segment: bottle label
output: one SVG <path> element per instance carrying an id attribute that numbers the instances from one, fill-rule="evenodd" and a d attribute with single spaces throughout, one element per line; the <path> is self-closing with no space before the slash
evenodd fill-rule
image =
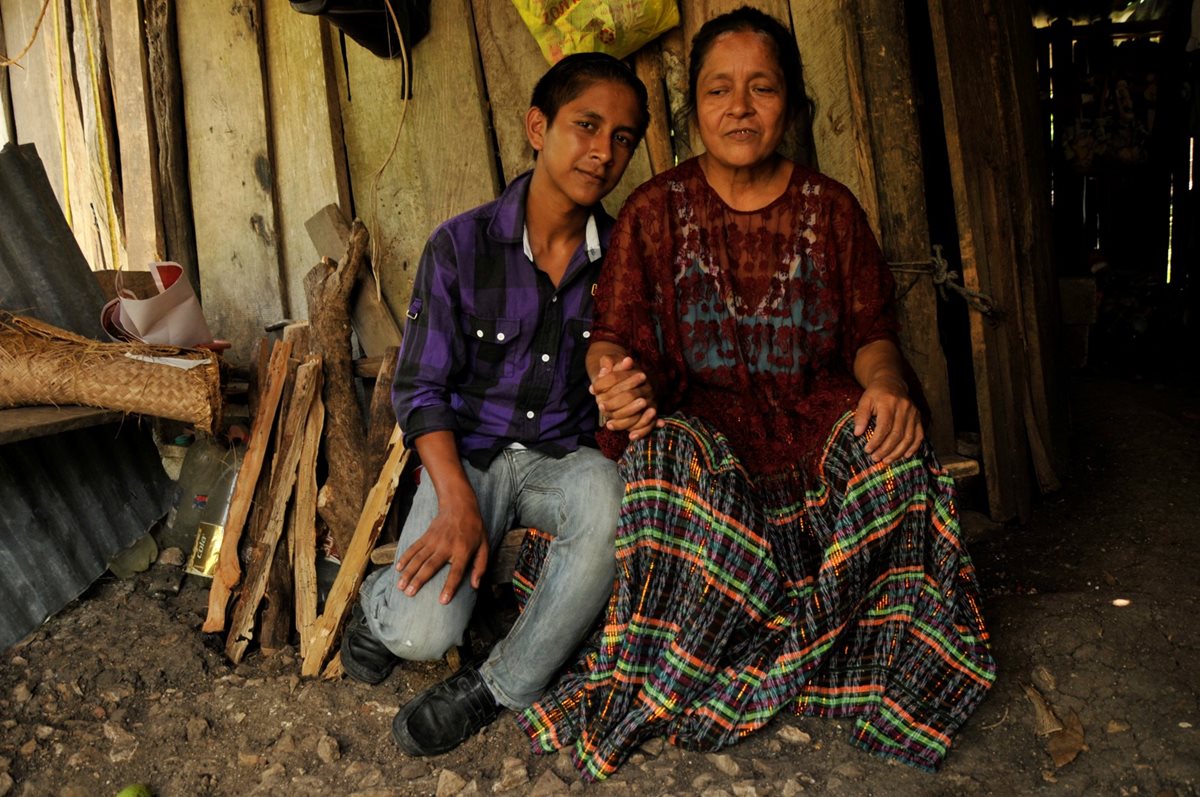
<path id="1" fill-rule="evenodd" d="M 223 526 L 210 523 L 201 522 L 199 525 L 192 554 L 185 569 L 187 573 L 211 578 L 215 572 L 217 566 L 223 535 Z"/>

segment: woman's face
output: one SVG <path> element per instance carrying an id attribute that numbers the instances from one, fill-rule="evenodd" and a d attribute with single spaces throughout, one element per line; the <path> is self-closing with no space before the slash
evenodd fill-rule
<path id="1" fill-rule="evenodd" d="M 786 128 L 788 113 L 785 81 L 771 42 L 765 35 L 754 32 L 729 32 L 716 38 L 703 57 L 696 84 L 696 112 L 700 135 L 710 157 L 729 169 L 751 167 L 766 161 L 774 154 Z"/>

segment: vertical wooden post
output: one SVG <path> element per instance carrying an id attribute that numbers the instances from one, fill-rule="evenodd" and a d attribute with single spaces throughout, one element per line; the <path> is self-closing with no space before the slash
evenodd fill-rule
<path id="1" fill-rule="evenodd" d="M 996 43 L 989 29 L 996 19 L 990 3 L 968 15 L 940 0 L 928 0 L 958 229 L 963 277 L 966 287 L 990 297 L 1003 314 L 995 323 L 974 310 L 970 314 L 972 351 L 990 515 L 996 520 L 1028 517 L 1030 505 L 1029 453 L 1024 408 L 1028 384 L 1018 326 L 1021 310 L 1018 285 L 1014 283 L 1015 252 L 1012 213 L 1014 198 L 1008 186 L 1008 171 L 1013 167 L 1004 137 L 1006 107 L 997 92 L 1003 78 L 996 73 Z"/>
<path id="2" fill-rule="evenodd" d="M 116 68 L 111 70 L 119 146 L 125 244 L 129 267 L 140 269 L 165 256 L 161 205 L 158 193 L 157 154 L 151 124 L 149 100 L 151 93 L 143 31 L 144 25 L 141 3 L 137 0 L 110 0 L 112 23 L 111 52 Z"/>
<path id="3" fill-rule="evenodd" d="M 1060 319 L 1057 266 L 1054 249 L 1049 174 L 1043 135 L 1032 16 L 1027 0 L 997 0 L 998 21 L 996 46 L 999 97 L 1007 130 L 1011 195 L 1023 199 L 1013 204 L 1014 242 L 1016 248 L 1013 279 L 1019 288 L 1019 316 L 1017 321 L 1027 373 L 1027 387 L 1023 402 L 1024 417 L 1035 474 L 1042 492 L 1052 492 L 1061 486 L 1059 475 L 1065 466 L 1067 413 L 1060 368 Z"/>
<path id="4" fill-rule="evenodd" d="M 334 124 L 341 127 L 336 102 L 331 109 L 326 84 L 332 77 L 325 60 L 326 52 L 320 18 L 295 12 L 286 0 L 263 0 L 264 57 L 267 65 L 265 85 L 269 106 L 269 135 L 272 162 L 293 160 L 302 153 L 304 168 L 277 168 L 272 170 L 278 220 L 280 257 L 288 318 L 298 319 L 308 317 L 302 278 L 320 258 L 305 228 L 305 221 L 320 207 L 339 202 L 348 179 L 344 157 L 340 157 L 340 130 L 334 135 Z"/>
<path id="5" fill-rule="evenodd" d="M 8 68 L 0 69 L 0 113 L 3 122 L 1 132 L 3 136 L 0 140 L 0 147 L 8 143 L 17 143 L 16 130 L 9 84 Z M 0 56 L 7 56 L 8 50 L 5 40 L 3 18 L 0 16 Z"/>
<path id="6" fill-rule="evenodd" d="M 281 280 L 268 121 L 267 96 L 263 80 L 260 3 L 256 0 L 240 0 L 215 13 L 208 3 L 184 0 L 178 2 L 179 56 L 185 113 L 189 184 L 194 202 L 193 212 L 206 318 L 215 335 L 229 339 L 233 345 L 227 356 L 234 361 L 245 362 L 251 342 L 261 334 L 263 324 L 282 319 L 286 312 Z M 233 80 L 238 90 L 228 89 Z"/>
<path id="7" fill-rule="evenodd" d="M 148 76 L 151 107 L 150 113 L 152 150 L 157 153 L 157 195 L 161 204 L 160 210 L 166 258 L 182 265 L 199 297 L 201 292 L 188 172 L 188 160 L 183 111 L 182 85 L 176 27 L 176 3 L 172 0 L 144 0 Z"/>
<path id="8" fill-rule="evenodd" d="M 888 262 L 918 262 L 928 260 L 931 251 L 925 197 L 924 168 L 919 128 L 913 98 L 915 94 L 903 5 L 892 0 L 859 0 L 858 38 L 861 45 L 862 76 L 865 87 L 869 144 L 873 153 L 878 194 L 880 242 Z M 921 382 L 933 418 L 928 437 L 940 455 L 955 454 L 955 433 L 946 363 L 939 337 L 937 295 L 931 280 L 926 275 L 896 274 L 901 299 L 899 305 L 903 351 Z"/>
<path id="9" fill-rule="evenodd" d="M 805 88 L 815 107 L 812 130 L 815 165 L 823 173 L 848 187 L 865 211 L 873 231 L 879 236 L 879 206 L 871 135 L 868 129 L 865 90 L 856 31 L 859 26 L 851 0 L 791 0 L 792 20 L 805 71 Z"/>

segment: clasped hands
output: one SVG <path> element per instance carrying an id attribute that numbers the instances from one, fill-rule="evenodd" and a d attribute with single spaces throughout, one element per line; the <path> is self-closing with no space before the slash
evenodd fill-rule
<path id="1" fill-rule="evenodd" d="M 662 426 L 663 422 L 657 416 L 657 408 L 652 386 L 646 373 L 635 365 L 634 360 L 628 356 L 619 359 L 605 355 L 600 358 L 600 367 L 588 391 L 595 396 L 604 427 L 612 431 L 627 431 L 631 442 L 647 436 L 654 428 Z"/>

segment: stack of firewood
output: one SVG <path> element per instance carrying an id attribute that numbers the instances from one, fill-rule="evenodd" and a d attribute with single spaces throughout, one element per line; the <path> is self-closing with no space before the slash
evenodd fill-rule
<path id="1" fill-rule="evenodd" d="M 373 281 L 364 267 L 368 249 L 367 230 L 355 221 L 339 263 L 328 256 L 305 277 L 310 321 L 286 326 L 282 341 L 259 343 L 251 378 L 251 430 L 231 500 L 203 630 L 212 634 L 227 631 L 225 649 L 231 661 L 240 662 L 253 640 L 267 653 L 283 648 L 298 636 L 303 676 L 340 675 L 340 658 L 329 658 L 360 586 L 408 457 L 391 410 L 389 391 L 396 348 L 385 348 L 379 356 L 368 425 L 357 399 L 350 321 L 361 322 L 359 306 Z M 325 527 L 341 558 L 340 569 L 319 615 L 316 571 L 318 523 Z M 319 458 L 323 455 L 327 477 L 318 490 Z"/>

